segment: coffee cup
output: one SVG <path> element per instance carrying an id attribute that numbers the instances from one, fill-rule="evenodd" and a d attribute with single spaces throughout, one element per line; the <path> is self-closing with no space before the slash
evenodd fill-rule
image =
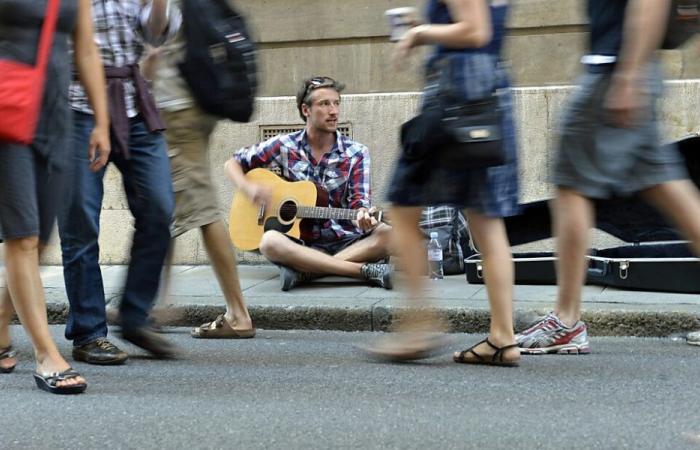
<path id="1" fill-rule="evenodd" d="M 400 40 L 410 28 L 417 24 L 418 18 L 417 9 L 414 7 L 398 7 L 385 11 L 385 15 L 387 18 L 391 29 L 390 40 L 395 42 Z"/>

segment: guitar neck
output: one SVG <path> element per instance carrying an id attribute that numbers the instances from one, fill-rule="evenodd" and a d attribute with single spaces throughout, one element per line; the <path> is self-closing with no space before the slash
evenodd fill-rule
<path id="1" fill-rule="evenodd" d="M 299 206 L 296 216 L 300 218 L 328 219 L 345 220 L 355 220 L 357 216 L 357 210 L 351 209 L 316 207 Z"/>

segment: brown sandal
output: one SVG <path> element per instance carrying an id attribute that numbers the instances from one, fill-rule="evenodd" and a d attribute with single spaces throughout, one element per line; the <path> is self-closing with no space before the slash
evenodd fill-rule
<path id="1" fill-rule="evenodd" d="M 193 329 L 190 334 L 193 338 L 212 339 L 246 339 L 253 338 L 256 333 L 256 329 L 254 328 L 243 330 L 234 329 L 225 318 L 223 314 L 221 314 L 212 322 L 202 324 L 202 325 Z"/>
<path id="2" fill-rule="evenodd" d="M 519 360 L 508 360 L 504 359 L 505 351 L 511 348 L 517 348 L 518 344 L 513 344 L 499 347 L 490 342 L 488 337 L 469 348 L 461 352 L 457 355 L 453 357 L 454 361 L 458 363 L 480 365 L 486 365 L 510 367 L 515 367 L 519 366 Z M 482 356 L 475 351 L 475 347 L 485 343 L 496 351 L 494 354 L 489 356 Z M 476 357 L 476 359 L 469 360 L 465 357 L 470 353 Z"/>

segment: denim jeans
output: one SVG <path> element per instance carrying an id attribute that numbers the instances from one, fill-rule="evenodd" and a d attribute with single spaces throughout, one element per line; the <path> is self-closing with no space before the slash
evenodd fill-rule
<path id="1" fill-rule="evenodd" d="M 120 170 L 129 207 L 135 222 L 129 265 L 120 308 L 120 315 L 123 329 L 145 326 L 157 292 L 161 273 L 170 242 L 170 227 L 174 206 L 170 167 L 165 140 L 162 133 L 150 133 L 142 119 L 138 116 L 130 119 L 129 160 L 122 155 L 112 154 L 109 160 Z M 88 146 L 94 123 L 93 115 L 73 112 L 72 154 L 73 162 L 73 175 L 66 209 L 59 216 L 59 225 L 66 291 L 70 306 L 65 335 L 75 345 L 82 345 L 107 335 L 104 288 L 99 263 L 99 245 L 100 215 L 104 192 L 103 183 L 105 169 L 95 172 L 89 171 Z"/>

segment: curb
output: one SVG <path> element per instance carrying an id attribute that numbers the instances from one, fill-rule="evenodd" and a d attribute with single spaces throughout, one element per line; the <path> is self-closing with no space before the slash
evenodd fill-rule
<path id="1" fill-rule="evenodd" d="M 262 306 L 250 304 L 249 311 L 257 328 L 282 330 L 303 329 L 346 331 L 388 331 L 397 318 L 405 308 L 379 306 L 367 308 L 291 305 Z M 587 323 L 589 334 L 595 336 L 619 336 L 662 337 L 680 334 L 700 329 L 700 313 L 681 311 L 596 310 L 583 312 L 582 320 Z M 489 309 L 467 308 L 437 308 L 438 314 L 451 325 L 454 333 L 487 333 L 489 324 Z M 177 305 L 166 309 L 163 325 L 192 327 L 213 320 L 216 316 L 225 312 L 224 306 L 196 305 Z M 49 324 L 65 324 L 68 308 L 66 304 L 47 303 Z M 519 310 L 515 310 L 515 328 L 521 329 L 538 317 L 546 314 L 546 310 Z"/>

